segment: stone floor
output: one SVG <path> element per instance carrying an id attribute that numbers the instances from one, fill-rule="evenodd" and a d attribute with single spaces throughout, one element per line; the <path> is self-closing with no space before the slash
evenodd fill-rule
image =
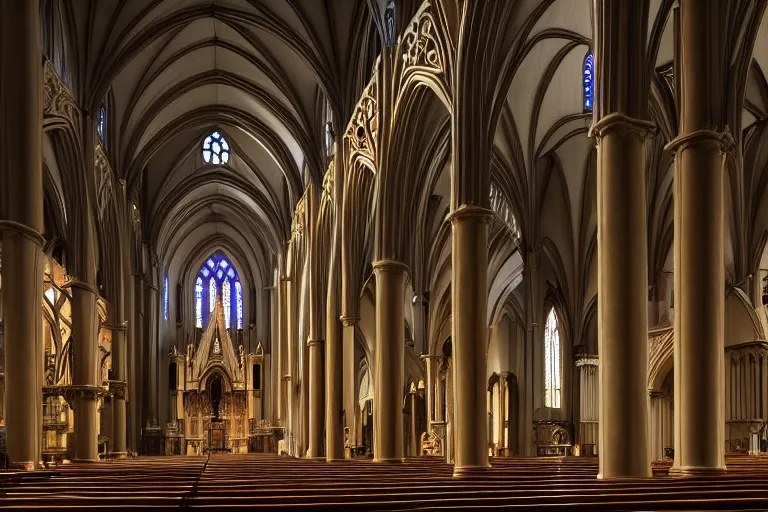
<path id="1" fill-rule="evenodd" d="M 436 459 L 409 459 L 398 465 L 375 464 L 364 459 L 334 463 L 251 454 L 247 455 L 214 455 L 210 457 L 147 457 L 94 464 L 74 464 L 32 474 L 0 474 L 0 509 L 114 509 L 163 507 L 169 508 L 215 507 L 302 510 L 435 510 L 501 508 L 536 508 L 550 510 L 768 510 L 768 459 L 738 458 L 729 460 L 729 473 L 718 477 L 702 478 L 663 477 L 614 481 L 597 481 L 597 459 L 573 458 L 522 458 L 494 459 L 493 468 L 483 474 L 459 479 L 452 477 L 452 467 Z"/>

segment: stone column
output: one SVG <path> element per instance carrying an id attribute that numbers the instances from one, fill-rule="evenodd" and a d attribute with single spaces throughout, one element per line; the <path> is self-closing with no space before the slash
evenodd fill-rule
<path id="1" fill-rule="evenodd" d="M 453 212 L 451 219 L 453 232 L 452 255 L 453 259 L 452 284 L 453 337 L 452 342 L 453 352 L 455 405 L 453 431 L 455 443 L 455 459 L 454 476 L 489 467 L 487 448 L 488 443 L 487 388 L 486 380 L 487 302 L 488 227 L 492 211 L 472 206 L 463 206 Z"/>
<path id="2" fill-rule="evenodd" d="M 418 429 L 418 404 L 417 402 L 418 396 L 415 384 L 412 384 L 408 394 L 408 405 L 410 413 L 410 437 L 409 456 L 415 457 L 419 456 L 420 436 Z"/>
<path id="3" fill-rule="evenodd" d="M 328 292 L 326 323 L 325 368 L 325 403 L 326 461 L 340 460 L 344 459 L 344 422 L 343 418 L 344 398 L 344 383 L 343 376 L 344 370 L 342 329 L 339 317 L 340 277 L 340 266 L 338 246 L 334 242 L 335 255 Z M 346 384 L 354 387 L 354 379 Z"/>
<path id="4" fill-rule="evenodd" d="M 428 434 L 432 432 L 432 425 L 433 421 L 436 421 L 435 400 L 437 386 L 435 384 L 435 380 L 439 378 L 436 369 L 436 362 L 439 357 L 429 354 L 421 355 L 421 359 L 425 361 L 426 365 L 426 384 L 425 395 L 426 417 L 426 430 Z"/>
<path id="5" fill-rule="evenodd" d="M 599 478 L 634 477 L 650 477 L 647 444 L 648 415 L 647 382 L 647 243 L 645 177 L 645 137 L 654 130 L 651 123 L 629 117 L 621 113 L 611 113 L 596 122 L 591 129 L 597 140 L 598 162 L 598 253 L 603 256 L 598 261 L 598 338 L 601 363 L 599 367 L 599 435 L 600 441 Z"/>
<path id="6" fill-rule="evenodd" d="M 375 441 L 374 462 L 401 462 L 403 455 L 403 412 L 402 407 L 404 375 L 404 292 L 405 276 L 408 270 L 404 263 L 388 260 L 375 261 L 373 267 L 376 278 L 376 325 L 377 345 L 374 357 L 375 362 L 374 411 Z"/>
<path id="7" fill-rule="evenodd" d="M 284 419 L 286 430 L 286 441 L 288 446 L 289 454 L 295 455 L 294 408 L 294 386 L 298 377 L 295 373 L 296 366 L 296 342 L 298 324 L 294 299 L 295 292 L 294 286 L 297 281 L 293 281 L 294 266 L 293 261 L 293 241 L 288 243 L 287 274 L 285 293 L 286 323 L 286 335 L 284 364 L 285 396 L 285 402 L 286 414 Z"/>
<path id="8" fill-rule="evenodd" d="M 96 310 L 96 303 L 98 296 L 97 289 L 87 282 L 73 278 L 69 283 L 72 294 L 72 323 L 74 363 L 72 373 L 75 447 L 75 459 L 79 461 L 98 461 L 98 439 L 99 417 L 97 407 L 97 394 L 101 388 L 98 369 L 98 318 Z"/>
<path id="9" fill-rule="evenodd" d="M 143 379 L 142 370 L 142 336 L 143 332 L 141 318 L 143 295 L 143 277 L 141 273 L 131 273 L 130 290 L 128 300 L 130 304 L 129 343 L 130 347 L 127 390 L 128 396 L 129 428 L 129 448 L 139 454 L 141 450 L 142 406 L 142 384 Z"/>
<path id="10" fill-rule="evenodd" d="M 40 15 L 38 2 L 13 0 L 1 3 L 0 12 L 0 31 L 3 67 L 2 78 L 2 133 L 3 185 L 7 186 L 5 212 L 8 217 L 0 222 L 2 233 L 2 270 L 5 365 L 7 449 L 11 470 L 34 470 L 40 458 L 42 427 L 42 378 L 43 374 L 42 323 L 43 239 L 42 122 L 42 81 Z"/>
<path id="11" fill-rule="evenodd" d="M 146 312 L 147 330 L 149 338 L 147 348 L 149 352 L 149 417 L 152 421 L 153 426 L 158 425 L 159 418 L 158 401 L 159 395 L 158 383 L 159 367 L 158 369 L 159 358 L 157 334 L 157 324 L 159 303 L 158 298 L 158 288 L 156 285 L 156 280 L 153 275 L 147 290 L 148 303 Z"/>
<path id="12" fill-rule="evenodd" d="M 597 357 L 593 356 L 582 356 L 576 360 L 575 364 L 579 371 L 580 387 L 579 391 L 580 397 L 579 404 L 580 412 L 579 416 L 580 420 L 578 439 L 582 447 L 582 455 L 586 454 L 582 445 L 589 444 L 594 445 L 595 452 L 597 454 L 599 434 L 598 432 L 599 418 L 598 406 L 599 402 L 599 387 L 598 383 L 599 365 L 599 361 Z"/>
<path id="13" fill-rule="evenodd" d="M 125 386 L 127 362 L 127 338 L 126 334 L 127 328 L 127 320 L 122 323 L 108 326 L 112 332 L 112 340 L 113 356 L 112 363 L 114 380 L 117 381 L 113 401 L 113 453 L 110 455 L 114 458 L 124 458 L 127 454 L 127 423 Z"/>
<path id="14" fill-rule="evenodd" d="M 278 339 L 274 369 L 276 376 L 275 381 L 277 385 L 277 405 L 276 410 L 277 424 L 284 427 L 286 415 L 285 406 L 286 401 L 285 394 L 285 387 L 283 381 L 285 374 L 285 370 L 287 331 L 287 311 L 285 299 L 287 290 L 287 281 L 284 276 L 280 276 L 278 283 L 278 300 L 277 304 L 278 310 Z"/>
<path id="15" fill-rule="evenodd" d="M 357 389 L 355 349 L 355 335 L 358 319 L 354 317 L 342 316 L 341 320 L 342 324 L 343 377 L 343 403 L 346 434 L 348 436 L 345 444 L 349 444 L 353 448 L 357 446 L 359 440 L 357 435 L 358 429 L 357 422 L 358 416 L 356 413 L 358 397 Z"/>
<path id="16" fill-rule="evenodd" d="M 324 365 L 323 358 L 323 347 L 324 341 L 316 339 L 308 339 L 309 377 L 309 395 L 308 400 L 309 404 L 308 447 L 308 456 L 312 458 L 322 457 L 324 417 L 323 370 Z"/>
<path id="17" fill-rule="evenodd" d="M 680 80 L 680 135 L 666 147 L 675 154 L 674 260 L 675 326 L 674 398 L 675 406 L 675 460 L 672 472 L 687 474 L 705 474 L 724 471 L 724 284 L 724 153 L 734 145 L 728 130 L 718 131 L 723 125 L 724 67 L 718 67 L 717 53 L 722 36 L 719 1 L 680 0 L 681 47 Z"/>

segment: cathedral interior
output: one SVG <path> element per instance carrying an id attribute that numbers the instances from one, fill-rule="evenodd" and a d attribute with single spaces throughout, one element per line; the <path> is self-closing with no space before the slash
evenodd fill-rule
<path id="1" fill-rule="evenodd" d="M 0 507 L 10 509 L 201 507 L 361 510 L 441 510 L 486 507 L 554 507 L 565 510 L 768 510 L 768 0 L 2 0 L 0 15 Z"/>

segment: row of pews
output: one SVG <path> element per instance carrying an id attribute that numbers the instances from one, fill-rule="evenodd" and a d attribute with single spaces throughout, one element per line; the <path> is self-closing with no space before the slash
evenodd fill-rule
<path id="1" fill-rule="evenodd" d="M 452 467 L 436 458 L 409 459 L 398 465 L 376 464 L 367 460 L 351 460 L 335 463 L 258 454 L 221 455 L 206 457 L 146 457 L 89 464 L 73 464 L 33 473 L 0 473 L 0 510 L 41 508 L 47 510 L 221 507 L 237 509 L 331 510 L 438 510 L 542 507 L 548 510 L 768 510 L 768 458 L 740 457 L 728 459 L 729 471 L 724 475 L 702 478 L 663 477 L 606 481 L 596 480 L 597 460 L 593 458 L 495 458 L 491 470 L 456 478 L 452 477 Z"/>

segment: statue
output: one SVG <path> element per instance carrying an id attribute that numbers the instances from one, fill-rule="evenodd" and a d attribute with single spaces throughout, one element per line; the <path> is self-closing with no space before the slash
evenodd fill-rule
<path id="1" fill-rule="evenodd" d="M 244 348 L 242 344 L 240 344 L 239 347 L 239 360 L 240 370 L 244 369 L 245 365 L 245 357 Z"/>
<path id="2" fill-rule="evenodd" d="M 384 33 L 385 45 L 390 48 L 395 46 L 396 43 L 395 38 L 395 12 L 396 8 L 395 4 L 395 0 L 388 0 L 384 15 Z"/>

